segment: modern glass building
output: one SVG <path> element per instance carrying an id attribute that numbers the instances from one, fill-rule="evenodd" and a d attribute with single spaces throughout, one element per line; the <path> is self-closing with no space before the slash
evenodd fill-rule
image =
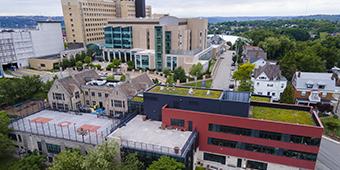
<path id="1" fill-rule="evenodd" d="M 133 43 L 132 38 L 132 27 L 116 27 L 108 26 L 104 28 L 105 40 L 105 47 L 108 48 L 114 48 L 127 49 L 131 49 L 133 45 L 131 44 Z"/>

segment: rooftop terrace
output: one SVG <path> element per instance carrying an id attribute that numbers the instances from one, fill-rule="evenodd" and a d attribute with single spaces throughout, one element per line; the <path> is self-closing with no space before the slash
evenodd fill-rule
<path id="1" fill-rule="evenodd" d="M 118 120 L 105 118 L 99 118 L 95 115 L 89 114 L 74 114 L 48 110 L 44 110 L 37 113 L 24 118 L 14 122 L 10 125 L 14 130 L 24 132 L 40 135 L 69 140 L 92 144 L 100 144 L 104 139 L 104 138 L 110 134 L 111 129 L 113 129 Z"/>
<path id="2" fill-rule="evenodd" d="M 201 89 L 197 88 L 185 87 L 171 86 L 169 87 L 158 85 L 156 86 L 155 86 L 147 92 L 149 92 L 163 94 L 169 95 L 173 95 L 184 96 L 201 98 L 216 99 L 220 99 L 223 92 L 224 91 L 219 90 L 207 89 Z"/>
<path id="3" fill-rule="evenodd" d="M 119 139 L 121 140 L 121 144 L 125 147 L 140 150 L 162 153 L 170 155 L 180 156 L 186 148 L 187 144 L 190 140 L 193 132 L 187 131 L 183 132 L 175 129 L 161 129 L 162 122 L 158 121 L 154 121 L 148 120 L 143 121 L 143 116 L 138 115 L 130 121 L 124 126 L 118 129 L 108 136 L 108 138 Z M 177 154 L 173 148 L 178 147 L 179 151 Z"/>
<path id="4" fill-rule="evenodd" d="M 274 121 L 297 124 L 308 125 L 314 126 L 315 124 L 310 113 L 306 111 L 296 110 L 286 109 L 282 109 L 270 107 L 253 106 L 251 112 L 252 112 L 251 116 L 256 119 L 267 120 Z"/>

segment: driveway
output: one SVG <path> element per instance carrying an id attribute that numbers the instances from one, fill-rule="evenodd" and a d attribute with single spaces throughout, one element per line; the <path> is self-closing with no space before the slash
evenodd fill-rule
<path id="1" fill-rule="evenodd" d="M 339 142 L 335 142 L 332 140 L 323 137 L 321 142 L 320 149 L 317 162 L 316 167 L 317 170 L 335 170 L 340 169 L 340 144 Z"/>
<path id="2" fill-rule="evenodd" d="M 227 51 L 221 55 L 219 60 L 217 64 L 218 64 L 216 72 L 216 75 L 213 80 L 212 84 L 212 88 L 218 89 L 227 90 L 229 89 L 230 81 L 232 77 L 231 74 L 231 66 L 233 62 L 232 59 L 232 53 L 235 51 Z"/>

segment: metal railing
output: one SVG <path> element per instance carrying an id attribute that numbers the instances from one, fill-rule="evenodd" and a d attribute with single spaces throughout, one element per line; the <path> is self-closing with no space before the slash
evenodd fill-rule
<path id="1" fill-rule="evenodd" d="M 131 114 L 127 114 L 127 116 L 121 119 L 112 119 L 112 124 L 108 127 L 99 131 L 93 131 L 95 132 L 87 131 L 79 131 L 80 127 L 74 124 L 70 124 L 65 126 L 60 125 L 51 123 L 40 123 L 34 122 L 30 120 L 24 119 L 20 119 L 11 123 L 9 126 L 12 130 L 25 133 L 29 133 L 35 135 L 43 136 L 60 139 L 89 144 L 96 145 L 103 143 L 106 139 L 106 137 L 118 128 L 123 124 L 129 121 L 138 114 L 132 112 Z"/>

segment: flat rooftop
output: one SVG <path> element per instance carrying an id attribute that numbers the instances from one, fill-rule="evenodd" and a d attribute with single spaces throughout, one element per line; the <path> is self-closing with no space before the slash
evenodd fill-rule
<path id="1" fill-rule="evenodd" d="M 161 129 L 162 122 L 158 121 L 153 121 L 149 120 L 143 121 L 143 116 L 138 115 L 130 121 L 124 126 L 118 129 L 108 136 L 108 138 L 112 138 L 121 139 L 123 147 L 146 150 L 152 152 L 157 152 L 166 153 L 174 155 L 181 155 L 175 153 L 174 148 L 177 147 L 182 150 L 187 142 L 190 138 L 192 132 L 188 131 L 183 132 L 175 129 Z"/>
<path id="2" fill-rule="evenodd" d="M 251 116 L 256 119 L 267 120 L 280 122 L 287 123 L 297 124 L 314 126 L 316 125 L 312 117 L 312 114 L 306 111 L 287 109 L 282 109 L 270 107 L 254 106 L 253 105 L 251 112 Z"/>
<path id="3" fill-rule="evenodd" d="M 10 124 L 14 130 L 30 133 L 65 139 L 83 142 L 81 131 L 84 135 L 84 143 L 97 144 L 101 143 L 105 137 L 109 135 L 111 130 L 118 120 L 105 118 L 97 118 L 97 115 L 89 114 L 85 114 L 87 113 L 77 115 L 73 112 L 67 113 L 55 111 L 48 110 L 44 110 L 37 113 L 24 118 Z"/>
<path id="4" fill-rule="evenodd" d="M 216 99 L 220 99 L 223 92 L 222 90 L 208 89 L 195 88 L 189 87 L 185 87 L 173 86 L 169 87 L 158 85 L 150 89 L 148 92 L 155 93 L 170 95 L 186 96 L 191 97 L 203 98 Z"/>

